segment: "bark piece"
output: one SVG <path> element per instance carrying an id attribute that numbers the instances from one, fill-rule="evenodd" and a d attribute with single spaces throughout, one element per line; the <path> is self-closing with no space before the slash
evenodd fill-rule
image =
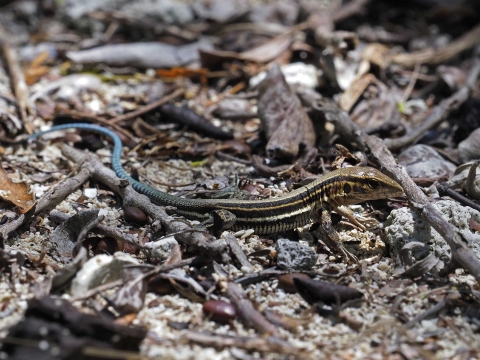
<path id="1" fill-rule="evenodd" d="M 63 257 L 70 257 L 74 251 L 80 232 L 98 217 L 99 211 L 100 210 L 94 209 L 82 211 L 71 217 L 56 228 L 52 235 L 51 241 L 56 244 L 59 252 Z"/>

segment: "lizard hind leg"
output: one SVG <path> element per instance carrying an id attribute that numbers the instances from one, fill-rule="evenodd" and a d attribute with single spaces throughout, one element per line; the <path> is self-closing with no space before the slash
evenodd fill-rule
<path id="1" fill-rule="evenodd" d="M 212 216 L 213 222 L 213 232 L 215 236 L 219 235 L 225 230 L 232 228 L 236 222 L 236 215 L 231 212 L 227 210 L 221 209 L 217 209 L 210 212 Z"/>

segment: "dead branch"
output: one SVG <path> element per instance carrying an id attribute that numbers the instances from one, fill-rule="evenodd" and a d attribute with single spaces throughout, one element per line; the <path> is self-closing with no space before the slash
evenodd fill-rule
<path id="1" fill-rule="evenodd" d="M 431 48 L 419 50 L 408 54 L 396 54 L 391 57 L 391 61 L 398 64 L 408 67 L 413 67 L 417 64 L 440 64 L 452 58 L 462 52 L 475 46 L 480 40 L 480 25 L 478 25 L 471 30 L 446 46 L 442 48 L 435 49 Z"/>
<path id="2" fill-rule="evenodd" d="M 29 121 L 28 114 L 34 114 L 34 110 L 30 103 L 27 92 L 28 90 L 22 70 L 20 66 L 19 60 L 15 51 L 11 46 L 8 40 L 8 35 L 4 28 L 0 26 L 0 47 L 2 51 L 10 73 L 12 89 L 15 95 L 20 117 L 26 130 L 30 134 L 32 134 L 34 130 Z"/>
<path id="3" fill-rule="evenodd" d="M 433 206 L 427 197 L 413 181 L 402 166 L 397 165 L 393 157 L 380 139 L 374 136 L 367 136 L 365 140 L 371 154 L 380 165 L 384 171 L 402 185 L 409 200 L 421 213 L 425 220 L 443 237 L 450 247 L 452 252 L 452 260 L 458 265 L 468 270 L 476 279 L 480 284 L 480 261 L 468 246 L 469 241 L 460 232 L 456 227 L 449 223 Z"/>
<path id="4" fill-rule="evenodd" d="M 75 163 L 82 163 L 82 168 L 87 168 L 94 179 L 106 185 L 121 196 L 125 206 L 132 206 L 137 207 L 144 211 L 150 217 L 160 222 L 167 232 L 172 233 L 176 233 L 175 238 L 179 241 L 195 248 L 208 256 L 221 256 L 223 261 L 228 261 L 229 257 L 226 249 L 226 245 L 218 241 L 214 241 L 213 237 L 190 227 L 184 221 L 178 220 L 166 213 L 163 207 L 158 206 L 151 203 L 147 196 L 137 193 L 130 185 L 127 180 L 119 179 L 112 170 L 108 168 L 93 154 L 80 151 L 65 144 L 62 144 L 61 148 L 64 155 Z"/>
<path id="5" fill-rule="evenodd" d="M 311 358 L 306 352 L 290 345 L 285 341 L 275 338 L 269 337 L 265 338 L 261 337 L 239 337 L 214 335 L 191 331 L 186 331 L 182 333 L 182 338 L 187 341 L 196 343 L 202 346 L 219 348 L 234 347 L 250 351 L 254 351 L 270 353 L 278 353 L 286 355 L 293 355 L 298 358 L 307 359 Z"/>
<path id="6" fill-rule="evenodd" d="M 55 208 L 60 203 L 67 198 L 67 196 L 79 189 L 91 176 L 90 170 L 83 167 L 78 173 L 71 177 L 65 179 L 49 189 L 43 196 L 39 199 L 35 209 L 35 214 L 36 216 L 44 214 L 49 212 Z"/>

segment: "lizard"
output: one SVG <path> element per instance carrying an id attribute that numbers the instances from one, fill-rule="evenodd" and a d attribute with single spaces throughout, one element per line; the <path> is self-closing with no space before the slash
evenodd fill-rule
<path id="1" fill-rule="evenodd" d="M 277 233 L 301 227 L 319 220 L 323 232 L 335 243 L 340 243 L 339 236 L 333 228 L 330 212 L 336 211 L 364 230 L 364 226 L 349 212 L 341 208 L 369 200 L 383 199 L 403 195 L 403 189 L 398 183 L 375 168 L 364 166 L 355 166 L 334 170 L 303 186 L 285 195 L 268 199 L 254 200 L 226 199 L 191 199 L 178 197 L 153 188 L 134 179 L 126 173 L 121 164 L 122 142 L 116 133 L 106 128 L 96 125 L 81 123 L 73 123 L 55 126 L 31 135 L 26 139 L 32 141 L 46 134 L 54 131 L 71 129 L 84 130 L 101 134 L 110 138 L 114 144 L 111 165 L 114 172 L 119 178 L 127 179 L 136 191 L 147 196 L 154 204 L 174 208 L 175 213 L 192 220 L 198 220 L 207 225 L 213 227 L 215 233 L 219 233 L 225 230 L 237 231 L 243 229 L 253 229 L 256 234 L 266 234 Z M 340 248 L 345 256 L 345 252 L 341 244 Z"/>

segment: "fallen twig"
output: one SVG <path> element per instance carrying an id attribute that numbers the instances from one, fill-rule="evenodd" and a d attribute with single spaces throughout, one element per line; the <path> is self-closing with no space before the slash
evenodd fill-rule
<path id="1" fill-rule="evenodd" d="M 458 265 L 468 270 L 477 280 L 480 284 L 480 261 L 468 246 L 469 241 L 460 232 L 456 227 L 448 222 L 430 202 L 426 195 L 417 187 L 404 168 L 396 164 L 395 160 L 391 154 L 380 139 L 374 136 L 367 136 L 365 139 L 367 145 L 376 161 L 380 164 L 384 171 L 399 183 L 403 188 L 410 202 L 419 210 L 426 221 L 443 237 L 450 247 L 452 252 L 452 260 Z"/>
<path id="2" fill-rule="evenodd" d="M 38 201 L 35 210 L 35 214 L 36 216 L 44 214 L 49 212 L 53 209 L 64 200 L 71 194 L 77 190 L 88 180 L 91 175 L 90 171 L 86 168 L 82 168 L 73 176 L 65 179 L 49 189 Z"/>
<path id="3" fill-rule="evenodd" d="M 251 270 L 253 266 L 248 259 L 241 248 L 236 238 L 232 234 L 228 234 L 224 237 L 227 244 L 228 244 L 232 252 L 235 256 L 241 265 L 243 269 L 244 266 L 245 267 Z"/>
<path id="4" fill-rule="evenodd" d="M 246 298 L 244 290 L 238 285 L 232 282 L 229 282 L 224 295 L 229 298 L 236 308 L 239 315 L 243 322 L 252 327 L 262 334 L 278 335 L 277 328 L 271 323 L 260 313 L 254 308 L 250 300 Z"/>
<path id="5" fill-rule="evenodd" d="M 413 67 L 417 64 L 438 64 L 447 61 L 461 52 L 473 47 L 480 41 L 480 25 L 478 25 L 471 30 L 449 44 L 442 48 L 435 49 L 433 48 L 428 48 L 405 54 L 396 54 L 391 57 L 391 61 L 398 64 L 408 67 Z"/>
<path id="6" fill-rule="evenodd" d="M 65 144 L 62 144 L 61 148 L 64 155 L 75 163 L 82 163 L 82 168 L 87 168 L 91 173 L 93 178 L 108 186 L 123 198 L 124 206 L 130 206 L 137 207 L 144 211 L 150 217 L 160 222 L 167 232 L 171 232 L 178 233 L 175 237 L 178 241 L 194 247 L 210 257 L 221 256 L 223 261 L 227 262 L 230 259 L 226 250 L 226 245 L 218 241 L 214 241 L 213 237 L 203 232 L 195 231 L 183 221 L 177 220 L 165 212 L 164 208 L 151 203 L 147 196 L 137 193 L 130 185 L 128 181 L 118 178 L 112 170 L 108 168 L 93 154 L 80 151 Z"/>
<path id="7" fill-rule="evenodd" d="M 254 351 L 270 353 L 277 353 L 285 355 L 293 355 L 297 358 L 307 359 L 311 359 L 311 356 L 303 350 L 293 346 L 287 342 L 273 337 L 249 337 L 212 335 L 210 334 L 191 331 L 184 331 L 182 334 L 182 339 L 189 342 L 193 342 L 206 347 L 214 347 L 218 348 L 235 347 L 251 351 Z"/>
<path id="8" fill-rule="evenodd" d="M 427 118 L 421 125 L 405 135 L 399 138 L 393 139 L 388 139 L 384 140 L 386 147 L 391 150 L 397 150 L 405 146 L 412 144 L 426 133 L 426 131 L 438 125 L 439 123 L 448 118 L 450 114 L 468 100 L 474 88 L 476 80 L 479 76 L 480 72 L 480 59 L 477 57 L 469 73 L 467 83 L 463 86 L 450 97 L 441 101 L 439 105 L 435 106 L 430 114 Z"/>
<path id="9" fill-rule="evenodd" d="M 155 109 L 173 100 L 179 96 L 184 92 L 184 89 L 177 89 L 170 94 L 165 96 L 158 100 L 148 104 L 138 109 L 116 117 L 108 120 L 108 124 L 112 126 L 117 123 L 130 120 L 142 115 Z"/>
<path id="10" fill-rule="evenodd" d="M 14 49 L 12 49 L 8 40 L 8 35 L 3 27 L 0 27 L 0 43 L 2 51 L 10 73 L 13 91 L 15 95 L 20 117 L 26 130 L 31 135 L 34 131 L 33 127 L 29 120 L 28 115 L 34 114 L 34 110 L 30 103 L 27 92 L 28 91 L 24 76 L 16 53 Z"/>

